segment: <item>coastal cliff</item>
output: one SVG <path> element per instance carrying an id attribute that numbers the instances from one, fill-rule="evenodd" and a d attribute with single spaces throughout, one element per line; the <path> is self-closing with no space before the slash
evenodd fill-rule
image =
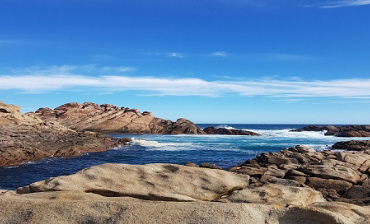
<path id="1" fill-rule="evenodd" d="M 46 108 L 39 108 L 34 114 L 41 119 L 45 121 L 57 121 L 61 124 L 72 129 L 81 131 L 84 130 L 100 132 L 138 133 L 165 134 L 205 134 L 205 132 L 192 122 L 183 118 L 179 118 L 176 122 L 155 117 L 151 113 L 146 111 L 142 113 L 137 109 L 131 109 L 124 107 L 118 107 L 113 105 L 107 104 L 98 105 L 98 104 L 88 102 L 83 104 L 75 103 L 68 103 L 54 109 Z"/>
<path id="2" fill-rule="evenodd" d="M 86 131 L 76 131 L 62 125 L 55 121 L 45 121 L 32 114 L 21 114 L 20 107 L 13 105 L 5 104 L 0 101 L 0 166 L 7 166 L 20 164 L 20 163 L 53 156 L 58 157 L 76 156 L 88 152 L 104 151 L 117 146 L 126 144 L 130 139 L 119 139 L 97 133 Z"/>

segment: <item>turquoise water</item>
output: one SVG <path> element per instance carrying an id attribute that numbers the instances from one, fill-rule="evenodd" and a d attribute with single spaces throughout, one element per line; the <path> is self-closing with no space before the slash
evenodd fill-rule
<path id="1" fill-rule="evenodd" d="M 204 162 L 212 163 L 220 166 L 226 168 L 239 164 L 263 152 L 270 152 L 277 151 L 300 144 L 309 146 L 317 150 L 322 150 L 330 148 L 333 143 L 340 141 L 344 141 L 356 138 L 341 138 L 330 136 L 324 136 L 324 132 L 289 132 L 289 130 L 306 126 L 304 125 L 235 125 L 231 124 L 225 125 L 199 124 L 201 128 L 209 126 L 243 129 L 258 132 L 263 136 L 237 136 L 215 135 L 162 135 L 110 134 L 116 137 L 129 137 L 133 139 L 132 145 L 121 148 L 113 149 L 105 152 L 91 153 L 79 157 L 71 158 L 49 158 L 22 164 L 17 166 L 0 168 L 0 189 L 12 189 L 55 176 L 66 175 L 74 173 L 84 168 L 104 163 L 124 163 L 128 164 L 167 163 L 183 164 L 190 161 L 198 164 Z M 370 138 L 357 138 L 358 139 L 370 139 Z"/>

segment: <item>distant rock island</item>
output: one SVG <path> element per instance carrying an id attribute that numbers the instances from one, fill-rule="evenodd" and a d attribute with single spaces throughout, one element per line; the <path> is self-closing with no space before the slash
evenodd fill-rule
<path id="1" fill-rule="evenodd" d="M 370 137 L 370 125 L 357 125 L 339 126 L 329 125 L 325 126 L 315 125 L 310 125 L 299 129 L 291 130 L 292 132 L 313 131 L 328 131 L 324 134 L 327 136 L 348 137 Z"/>
<path id="2" fill-rule="evenodd" d="M 207 127 L 203 129 L 204 132 L 208 134 L 212 134 L 229 135 L 245 135 L 260 136 L 260 134 L 254 132 L 242 130 L 229 128 L 216 128 L 212 126 L 211 127 Z"/>

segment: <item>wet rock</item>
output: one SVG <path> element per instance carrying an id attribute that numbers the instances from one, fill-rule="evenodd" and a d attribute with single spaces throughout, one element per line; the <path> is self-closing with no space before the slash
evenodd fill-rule
<path id="1" fill-rule="evenodd" d="M 200 166 L 199 167 L 205 168 L 216 169 L 222 170 L 222 168 L 216 165 L 208 163 L 202 163 L 198 165 Z"/>
<path id="2" fill-rule="evenodd" d="M 254 132 L 242 130 L 235 129 L 223 128 L 217 128 L 210 126 L 212 127 L 206 127 L 203 131 L 208 134 L 212 134 L 229 135 L 245 135 L 260 136 L 260 134 Z"/>
<path id="3" fill-rule="evenodd" d="M 352 141 L 347 141 L 339 142 L 335 143 L 332 147 L 332 149 L 342 149 L 354 151 L 361 151 L 370 150 L 370 140 L 350 140 Z"/>

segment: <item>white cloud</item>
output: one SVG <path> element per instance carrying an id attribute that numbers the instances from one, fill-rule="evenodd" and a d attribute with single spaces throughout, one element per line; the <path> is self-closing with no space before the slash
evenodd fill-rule
<path id="1" fill-rule="evenodd" d="M 126 72 L 135 71 L 136 69 L 132 67 L 122 66 L 114 67 L 106 66 L 101 69 L 105 72 Z"/>
<path id="2" fill-rule="evenodd" d="M 324 2 L 318 5 L 315 6 L 318 6 L 320 8 L 338 8 L 342 7 L 357 6 L 361 6 L 368 5 L 370 4 L 370 0 L 342 0 L 338 1 L 332 1 Z M 309 5 L 307 6 L 311 7 L 314 5 Z"/>
<path id="3" fill-rule="evenodd" d="M 212 51 L 211 56 L 218 57 L 226 57 L 226 52 L 224 51 L 215 51 L 217 52 L 213 52 Z"/>
<path id="4" fill-rule="evenodd" d="M 211 96 L 209 97 L 221 96 L 225 94 L 234 94 L 244 96 L 265 96 L 283 98 L 333 97 L 342 98 L 363 98 L 365 99 L 370 97 L 370 79 L 343 79 L 322 81 L 282 80 L 275 78 L 241 81 L 226 81 L 222 80 L 210 81 L 197 78 L 165 78 L 140 76 L 139 77 L 110 75 L 104 76 L 91 76 L 72 74 L 72 68 L 67 66 L 61 69 L 62 73 L 53 73 L 53 69 L 47 74 L 44 69 L 40 72 L 34 71 L 34 74 L 0 75 L 0 90 L 9 90 L 14 89 L 26 92 L 37 93 L 48 91 L 65 90 L 77 90 L 92 89 L 97 92 L 116 92 L 132 90 L 141 91 L 141 94 L 160 95 L 183 96 Z"/>
<path id="5" fill-rule="evenodd" d="M 184 55 L 180 53 L 176 52 L 171 52 L 167 54 L 168 57 L 183 58 L 184 58 Z"/>
<path id="6" fill-rule="evenodd" d="M 103 61 L 109 60 L 113 60 L 118 58 L 109 55 L 99 54 L 95 54 L 97 55 L 92 55 L 93 58 L 97 60 L 105 60 Z"/>
<path id="7" fill-rule="evenodd" d="M 264 59 L 270 60 L 281 61 L 306 61 L 312 58 L 310 56 L 294 54 L 278 53 L 271 53 L 269 54 L 263 54 L 257 55 Z"/>

